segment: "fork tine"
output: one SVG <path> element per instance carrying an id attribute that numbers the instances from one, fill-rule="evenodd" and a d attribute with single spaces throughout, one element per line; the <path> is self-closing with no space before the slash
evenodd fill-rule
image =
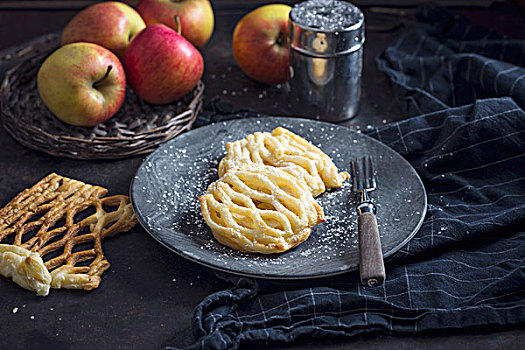
<path id="1" fill-rule="evenodd" d="M 361 191 L 365 189 L 370 191 L 375 190 L 377 185 L 375 171 L 372 156 L 364 156 L 360 159 L 359 157 L 353 158 L 351 160 L 352 186 L 352 190 L 357 192 Z"/>
<path id="2" fill-rule="evenodd" d="M 363 189 L 363 185 L 364 185 L 362 180 L 363 178 L 363 174 L 362 169 L 359 158 L 357 156 L 355 159 L 356 176 L 356 180 L 357 190 L 360 191 Z"/>
<path id="3" fill-rule="evenodd" d="M 362 181 L 363 187 L 364 189 L 368 189 L 370 186 L 370 182 L 369 184 L 370 179 L 369 168 L 367 162 L 367 158 L 365 155 L 363 158 L 362 156 L 362 161 L 363 177 Z"/>
<path id="4" fill-rule="evenodd" d="M 352 189 L 353 191 L 357 191 L 358 190 L 357 186 L 357 182 L 356 165 L 354 160 L 352 157 L 351 162 L 352 182 Z"/>
<path id="5" fill-rule="evenodd" d="M 369 156 L 370 174 L 371 189 L 376 189 L 376 179 L 374 166 L 373 161 L 373 157 Z"/>

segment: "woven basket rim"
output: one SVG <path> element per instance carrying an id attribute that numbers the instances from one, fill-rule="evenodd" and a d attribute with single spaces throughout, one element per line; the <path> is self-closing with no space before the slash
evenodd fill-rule
<path id="1" fill-rule="evenodd" d="M 0 115 L 4 128 L 13 138 L 24 146 L 56 156 L 77 159 L 116 159 L 150 153 L 163 143 L 183 132 L 190 129 L 202 107 L 205 86 L 201 79 L 190 93 L 177 102 L 161 106 L 148 105 L 144 100 L 138 106 L 132 102 L 138 98 L 134 94 L 132 99 L 128 99 L 130 89 L 126 94 L 125 104 L 132 104 L 128 108 L 143 110 L 142 117 L 150 115 L 155 116 L 152 123 L 144 122 L 134 122 L 133 130 L 125 128 L 133 124 L 126 125 L 125 121 L 132 120 L 133 114 L 121 112 L 127 115 L 120 119 L 113 117 L 96 127 L 72 127 L 56 120 L 54 124 L 60 123 L 60 133 L 52 133 L 54 131 L 33 123 L 34 118 L 50 118 L 35 114 L 25 118 L 17 118 L 16 109 L 9 105 L 15 94 L 11 89 L 19 86 L 29 89 L 28 84 L 34 84 L 37 69 L 33 66 L 28 68 L 30 63 L 44 59 L 59 46 L 59 33 L 52 33 L 30 41 L 18 47 L 14 54 L 9 59 L 17 62 L 6 71 L 0 86 Z M 115 135 L 108 136 L 96 134 L 95 130 L 107 131 L 112 130 Z M 74 128 L 88 134 L 90 138 L 84 137 L 78 132 L 71 134 Z M 27 103 L 36 103 L 34 96 Z M 61 130 L 70 131 L 70 135 Z"/>

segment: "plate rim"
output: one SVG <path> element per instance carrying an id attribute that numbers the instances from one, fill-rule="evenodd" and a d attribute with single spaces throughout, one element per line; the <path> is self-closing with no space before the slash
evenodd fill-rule
<path id="1" fill-rule="evenodd" d="M 363 133 L 359 133 L 347 127 L 322 121 L 315 120 L 297 117 L 289 117 L 269 116 L 267 117 L 251 117 L 215 122 L 188 131 L 175 138 L 168 141 L 159 147 L 154 151 L 145 157 L 137 168 L 129 186 L 130 200 L 136 217 L 139 223 L 145 231 L 159 243 L 169 250 L 186 259 L 204 266 L 220 271 L 244 277 L 265 279 L 272 280 L 304 280 L 308 279 L 329 277 L 355 271 L 359 269 L 359 265 L 346 268 L 328 273 L 324 273 L 296 276 L 291 276 L 275 275 L 264 273 L 248 273 L 215 265 L 195 258 L 194 257 L 174 248 L 161 240 L 156 234 L 151 231 L 141 217 L 137 208 L 132 191 L 137 173 L 148 160 L 156 153 L 172 141 L 189 134 L 196 130 L 213 126 L 222 123 L 226 124 L 237 121 L 269 119 L 294 120 L 319 123 L 332 127 L 341 128 L 351 133 L 359 134 L 372 141 L 378 143 L 387 148 L 399 156 L 402 161 L 411 168 L 423 191 L 424 206 L 417 224 L 410 234 L 403 240 L 382 256 L 384 260 L 396 253 L 407 244 L 417 233 L 423 224 L 427 213 L 428 203 L 427 191 L 422 180 L 418 173 L 414 168 L 403 156 L 386 144 Z"/>

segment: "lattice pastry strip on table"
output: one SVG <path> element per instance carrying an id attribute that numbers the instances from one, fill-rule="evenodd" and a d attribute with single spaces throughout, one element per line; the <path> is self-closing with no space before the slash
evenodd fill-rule
<path id="1" fill-rule="evenodd" d="M 309 237 L 312 227 L 324 221 L 323 209 L 318 205 L 306 185 L 300 180 L 280 169 L 275 167 L 263 167 L 248 165 L 243 168 L 233 169 L 208 187 L 207 192 L 199 198 L 202 213 L 215 238 L 221 243 L 237 250 L 267 254 L 283 252 L 292 248 L 303 242 Z"/>
<path id="2" fill-rule="evenodd" d="M 351 176 L 346 172 L 340 172 L 330 158 L 321 150 L 303 138 L 282 127 L 278 127 L 271 132 L 256 132 L 247 136 L 242 140 L 226 143 L 227 154 L 221 161 L 219 165 L 219 176 L 223 176 L 229 170 L 236 167 L 240 163 L 252 163 L 279 167 L 297 178 L 302 179 L 309 187 L 314 197 L 324 192 L 326 188 L 338 188 Z"/>
<path id="3" fill-rule="evenodd" d="M 137 222 L 128 197 L 123 195 L 118 195 L 102 198 L 108 192 L 105 188 L 87 184 L 55 174 L 50 174 L 32 187 L 21 192 L 4 207 L 0 211 L 0 274 L 11 278 L 24 288 L 35 291 L 40 295 L 47 295 L 50 287 L 55 288 L 81 289 L 90 290 L 98 287 L 101 280 L 100 275 L 111 266 L 103 254 L 101 242 L 102 238 L 131 229 Z M 11 238 L 13 244 L 1 244 Z M 93 245 L 87 250 L 84 245 Z M 78 265 L 89 260 L 89 264 Z"/>

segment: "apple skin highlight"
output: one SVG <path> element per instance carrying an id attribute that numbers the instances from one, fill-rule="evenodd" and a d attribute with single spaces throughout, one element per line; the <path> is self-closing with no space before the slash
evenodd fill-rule
<path id="1" fill-rule="evenodd" d="M 290 61 L 289 57 L 288 36 L 288 18 L 291 7 L 286 5 L 276 4 L 262 6 L 256 9 L 244 16 L 237 24 L 235 28 L 232 41 L 234 58 L 241 69 L 247 76 L 259 82 L 270 85 L 286 82 L 289 78 L 289 65 Z"/>
<path id="2" fill-rule="evenodd" d="M 74 43 L 62 47 L 57 50 L 46 59 L 40 68 L 37 77 L 37 85 L 40 96 L 45 104 L 55 116 L 66 123 L 77 126 L 94 126 L 112 117 L 120 108 L 124 101 L 126 86 L 126 79 L 124 69 L 118 58 L 110 51 L 98 45 L 90 43 Z"/>
<path id="3" fill-rule="evenodd" d="M 189 42 L 170 28 L 164 25 L 150 25 L 136 36 L 129 45 L 123 60 L 129 85 L 140 98 L 152 104 L 164 104 L 176 101 L 191 91 L 196 85 L 203 74 L 204 64 L 202 56 L 198 50 Z"/>
<path id="4" fill-rule="evenodd" d="M 146 23 L 147 25 L 158 24 L 163 24 L 177 31 L 177 24 L 175 20 L 175 16 L 180 16 L 181 31 L 181 35 L 197 47 L 202 47 L 209 41 L 214 29 L 214 14 L 210 1 L 206 0 L 181 0 L 177 1 L 167 0 L 142 0 L 137 4 L 136 8 Z"/>
<path id="5" fill-rule="evenodd" d="M 78 13 L 66 26 L 63 31 L 61 38 L 62 45 L 65 45 L 76 42 L 88 42 L 97 44 L 106 48 L 114 53 L 121 59 L 122 59 L 127 46 L 134 36 L 147 26 L 139 14 L 132 7 L 120 2 L 103 2 L 91 6 Z"/>

